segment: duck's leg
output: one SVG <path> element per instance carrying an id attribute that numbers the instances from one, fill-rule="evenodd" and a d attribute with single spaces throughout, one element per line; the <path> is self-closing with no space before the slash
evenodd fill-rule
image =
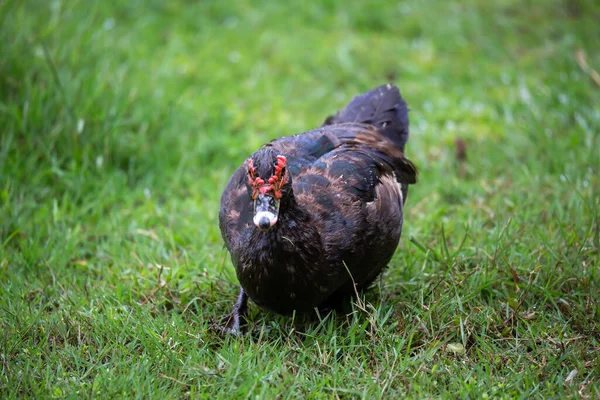
<path id="1" fill-rule="evenodd" d="M 247 308 L 248 296 L 240 286 L 240 291 L 236 302 L 231 313 L 222 320 L 221 323 L 222 325 L 218 327 L 221 331 L 235 335 L 240 335 L 242 332 L 242 328 L 246 323 L 245 317 L 247 312 Z"/>

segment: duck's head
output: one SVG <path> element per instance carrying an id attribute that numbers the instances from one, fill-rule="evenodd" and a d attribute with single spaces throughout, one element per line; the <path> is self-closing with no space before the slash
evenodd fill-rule
<path id="1" fill-rule="evenodd" d="M 247 161 L 247 183 L 248 193 L 254 205 L 254 213 L 253 222 L 260 230 L 266 232 L 276 224 L 279 216 L 281 202 L 286 200 L 286 198 L 292 196 L 291 183 L 291 177 L 287 170 L 287 161 L 286 157 L 269 148 L 262 148 L 251 156 Z"/>

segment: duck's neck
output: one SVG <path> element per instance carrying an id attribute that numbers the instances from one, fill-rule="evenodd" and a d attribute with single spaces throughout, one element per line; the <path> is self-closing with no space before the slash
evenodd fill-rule
<path id="1" fill-rule="evenodd" d="M 249 257 L 264 266 L 285 262 L 287 258 L 296 256 L 299 254 L 310 256 L 319 254 L 321 249 L 321 239 L 315 225 L 312 215 L 298 205 L 293 197 L 287 199 L 285 203 L 282 201 L 278 220 L 276 224 L 266 232 L 255 229 L 250 238 L 250 242 L 247 248 L 253 254 Z"/>

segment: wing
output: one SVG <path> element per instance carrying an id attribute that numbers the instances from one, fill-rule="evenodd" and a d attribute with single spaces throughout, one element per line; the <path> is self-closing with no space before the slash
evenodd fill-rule
<path id="1" fill-rule="evenodd" d="M 314 152 L 302 155 L 305 165 L 294 179 L 293 188 L 297 201 L 316 216 L 318 227 L 326 241 L 326 254 L 333 261 L 346 262 L 358 284 L 373 278 L 368 269 L 361 268 L 367 260 L 375 265 L 387 263 L 386 254 L 392 254 L 398 242 L 402 227 L 402 208 L 409 184 L 416 182 L 416 169 L 399 148 L 386 138 L 379 134 L 374 127 L 363 124 L 341 124 L 324 127 L 330 142 L 338 144 L 330 150 L 322 154 Z"/>

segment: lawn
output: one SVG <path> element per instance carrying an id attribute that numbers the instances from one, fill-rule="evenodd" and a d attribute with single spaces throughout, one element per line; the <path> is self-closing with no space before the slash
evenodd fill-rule
<path id="1" fill-rule="evenodd" d="M 400 1 L 182 1 L 3 0 L 0 4 L 0 393 L 2 398 L 450 398 L 600 398 L 600 74 L 600 5 L 596 0 Z M 249 335 L 225 338 L 210 328 L 214 320 L 228 313 L 237 296 L 237 281 L 218 229 L 219 198 L 229 176 L 248 155 L 270 139 L 311 129 L 359 93 L 387 82 L 398 84 L 411 109 L 411 137 L 405 153 L 419 167 L 419 183 L 410 189 L 401 244 L 382 279 L 345 314 L 339 313 L 319 321 L 277 316 L 250 305 Z"/>

